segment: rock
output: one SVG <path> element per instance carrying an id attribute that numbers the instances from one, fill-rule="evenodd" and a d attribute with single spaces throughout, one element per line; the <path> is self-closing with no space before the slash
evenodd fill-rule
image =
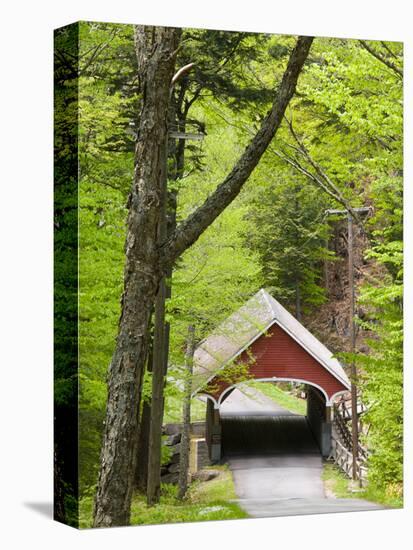
<path id="1" fill-rule="evenodd" d="M 191 423 L 191 434 L 198 437 L 205 437 L 206 428 L 205 425 L 205 421 L 197 421 Z"/>
<path id="2" fill-rule="evenodd" d="M 169 448 L 171 452 L 170 458 L 168 462 L 168 464 L 174 464 L 178 462 L 179 462 L 180 456 L 180 445 L 176 445 L 174 446 L 170 446 Z"/>
<path id="3" fill-rule="evenodd" d="M 180 453 L 174 453 L 170 459 L 169 464 L 171 465 L 176 464 L 180 462 Z"/>
<path id="4" fill-rule="evenodd" d="M 163 433 L 167 435 L 171 435 L 175 434 L 180 433 L 181 429 L 180 425 L 178 424 L 167 424 L 163 426 Z"/>
<path id="5" fill-rule="evenodd" d="M 169 435 L 167 439 L 165 444 L 168 446 L 173 446 L 178 444 L 181 440 L 181 433 L 175 433 L 170 435 Z"/>
<path id="6" fill-rule="evenodd" d="M 161 476 L 161 483 L 172 484 L 174 484 L 178 482 L 178 479 L 179 477 L 177 473 L 168 473 L 168 474 Z"/>
<path id="7" fill-rule="evenodd" d="M 201 470 L 193 474 L 193 478 L 202 481 L 209 481 L 219 476 L 219 472 L 215 470 Z"/>
<path id="8" fill-rule="evenodd" d="M 168 473 L 179 473 L 180 468 L 180 464 L 178 463 L 174 463 L 170 465 L 168 469 Z"/>

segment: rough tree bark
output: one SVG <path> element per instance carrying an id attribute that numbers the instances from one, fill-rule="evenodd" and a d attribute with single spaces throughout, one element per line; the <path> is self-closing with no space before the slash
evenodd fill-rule
<path id="1" fill-rule="evenodd" d="M 109 373 L 106 421 L 94 518 L 94 527 L 128 525 L 130 517 L 130 508 L 136 460 L 136 450 L 139 401 L 147 349 L 149 320 L 161 279 L 179 256 L 198 239 L 203 232 L 236 197 L 273 138 L 282 120 L 287 106 L 294 93 L 298 78 L 308 54 L 313 38 L 300 36 L 291 55 L 282 80 L 275 94 L 273 105 L 258 131 L 231 172 L 202 206 L 180 225 L 162 247 L 157 246 L 157 240 L 162 191 L 162 151 L 167 139 L 167 126 L 170 83 L 173 75 L 176 49 L 179 41 L 179 30 L 159 27 L 147 28 L 137 27 L 136 36 L 138 58 L 144 93 L 135 156 L 136 162 L 135 175 L 131 193 L 126 244 L 126 261 L 121 315 L 117 343 Z"/>
<path id="2" fill-rule="evenodd" d="M 161 278 L 159 251 L 157 239 L 162 197 L 163 152 L 167 138 L 167 128 L 170 84 L 174 73 L 176 52 L 180 37 L 181 29 L 156 27 L 137 27 L 135 32 L 140 76 L 143 83 L 143 98 L 135 154 L 136 163 L 133 186 L 130 194 L 122 306 L 116 348 L 110 365 L 105 430 L 101 456 L 101 465 L 95 506 L 94 527 L 128 525 L 130 518 L 130 509 L 136 460 L 136 451 L 139 402 L 148 342 L 148 325 Z"/>

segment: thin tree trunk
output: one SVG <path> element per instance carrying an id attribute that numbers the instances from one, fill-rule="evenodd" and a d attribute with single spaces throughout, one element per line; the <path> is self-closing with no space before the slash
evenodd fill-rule
<path id="1" fill-rule="evenodd" d="M 161 280 L 155 304 L 155 325 L 154 344 L 151 409 L 147 475 L 147 503 L 150 507 L 160 502 L 162 438 L 162 427 L 164 408 L 164 390 L 168 365 L 170 323 L 165 322 L 165 311 L 166 299 L 171 297 L 171 290 L 170 279 L 172 275 L 172 266 L 168 266 L 165 276 Z M 176 227 L 176 191 L 167 192 L 168 179 L 176 180 L 179 178 L 178 165 L 168 172 L 168 157 L 174 157 L 182 161 L 182 171 L 184 160 L 183 156 L 184 148 L 180 151 L 181 154 L 177 157 L 175 147 L 175 140 L 169 139 L 164 151 L 163 193 L 162 204 L 158 229 L 158 242 L 159 248 Z M 173 123 L 176 118 L 176 107 L 171 99 L 169 111 L 169 120 Z M 173 77 L 172 84 L 173 86 L 183 73 L 182 69 Z"/>
<path id="2" fill-rule="evenodd" d="M 161 466 L 162 424 L 164 404 L 164 387 L 168 360 L 165 337 L 165 313 L 166 289 L 165 276 L 160 281 L 155 303 L 153 353 L 152 378 L 151 409 L 148 462 L 147 497 L 147 505 L 153 505 L 160 501 L 160 472 Z M 159 219 L 157 235 L 157 248 L 165 241 L 167 234 L 167 221 L 166 217 L 167 207 L 167 173 L 168 137 L 163 144 L 162 152 L 161 189 L 161 197 L 159 209 Z M 168 118 L 169 116 L 169 104 L 168 106 Z"/>
<path id="3" fill-rule="evenodd" d="M 195 348 L 195 330 L 193 326 L 188 327 L 187 347 L 186 351 L 185 364 L 186 369 L 184 383 L 183 416 L 183 424 L 180 448 L 180 454 L 179 485 L 178 498 L 182 500 L 187 492 L 189 467 L 190 437 L 190 425 L 191 399 L 193 364 L 193 359 Z"/>
<path id="4" fill-rule="evenodd" d="M 300 323 L 302 319 L 301 308 L 301 296 L 299 282 L 300 281 L 296 280 L 295 290 L 296 298 L 296 318 Z"/>
<path id="5" fill-rule="evenodd" d="M 139 420 L 138 435 L 137 461 L 135 479 L 136 487 L 139 492 L 146 493 L 148 473 L 149 436 L 150 430 L 151 406 L 150 399 L 146 399 L 142 404 L 141 412 Z M 147 366 L 147 371 L 152 373 L 153 353 L 153 335 L 151 332 L 148 355 Z"/>
<path id="6" fill-rule="evenodd" d="M 157 27 L 136 27 L 137 54 L 143 86 L 143 102 L 135 154 L 136 164 L 133 186 L 130 194 L 122 307 L 116 347 L 109 371 L 108 396 L 104 437 L 101 454 L 101 467 L 95 504 L 94 527 L 103 527 L 128 525 L 130 520 L 130 510 L 136 461 L 138 417 L 141 389 L 148 344 L 148 330 L 152 309 L 162 276 L 157 238 L 162 194 L 163 153 L 167 140 L 168 112 L 171 80 L 174 72 L 175 56 L 181 33 L 180 29 Z"/>
<path id="7" fill-rule="evenodd" d="M 136 474 L 135 478 L 136 488 L 139 492 L 145 494 L 147 489 L 148 469 L 148 460 L 149 438 L 150 429 L 151 407 L 150 402 L 145 400 L 143 404 L 139 421 L 138 441 Z"/>
<path id="8" fill-rule="evenodd" d="M 152 388 L 151 401 L 143 404 L 139 433 L 138 448 L 137 487 L 140 491 L 146 493 L 148 505 L 154 505 L 160 501 L 162 440 L 162 428 L 164 409 L 164 390 L 168 365 L 170 325 L 165 320 L 165 300 L 171 297 L 171 290 L 170 279 L 172 275 L 172 268 L 170 268 L 165 276 L 161 281 L 155 304 L 155 327 L 156 341 L 152 340 L 158 351 L 155 355 L 151 352 L 148 363 L 150 372 L 155 372 L 152 379 Z M 165 192 L 167 193 L 166 210 L 161 215 L 165 217 L 161 225 L 166 224 L 167 234 L 171 234 L 176 226 L 176 191 L 168 192 L 165 186 Z M 160 239 L 164 238 L 164 228 L 162 226 Z"/>
<path id="9" fill-rule="evenodd" d="M 166 290 L 165 279 L 162 278 L 156 299 L 155 306 L 154 356 L 152 378 L 151 412 L 148 463 L 147 498 L 147 505 L 153 505 L 159 502 L 160 494 L 160 480 L 162 433 L 162 424 L 164 404 L 164 388 L 166 371 L 165 342 L 165 308 Z"/>

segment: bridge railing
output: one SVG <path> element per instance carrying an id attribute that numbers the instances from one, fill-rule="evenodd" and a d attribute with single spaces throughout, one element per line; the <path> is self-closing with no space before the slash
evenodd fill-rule
<path id="1" fill-rule="evenodd" d="M 344 401 L 341 401 L 334 405 L 333 429 L 332 438 L 332 448 L 331 455 L 337 465 L 349 478 L 353 478 L 352 434 L 348 426 L 349 420 L 351 420 L 351 415 L 349 410 Z M 359 443 L 358 446 L 358 459 L 356 463 L 356 478 L 361 480 L 361 485 L 364 486 L 367 484 L 367 464 L 368 450 Z M 359 414 L 365 411 L 364 406 L 359 412 Z"/>
<path id="2" fill-rule="evenodd" d="M 349 478 L 353 478 L 353 458 L 352 454 L 337 438 L 333 436 L 332 439 L 332 450 L 331 455 L 337 465 Z M 367 484 L 367 469 L 366 465 L 365 460 L 357 460 L 357 465 L 356 478 L 361 480 L 362 487 Z"/>
<path id="3" fill-rule="evenodd" d="M 348 426 L 349 420 L 351 420 L 350 414 L 348 410 L 342 402 L 338 402 L 340 403 L 334 405 L 334 415 L 333 422 L 334 426 L 338 432 L 339 438 L 344 445 L 347 450 L 352 451 L 353 444 L 352 441 L 352 435 L 351 431 Z M 368 453 L 366 448 L 362 446 L 359 441 L 358 446 L 358 455 L 363 461 L 367 460 Z"/>

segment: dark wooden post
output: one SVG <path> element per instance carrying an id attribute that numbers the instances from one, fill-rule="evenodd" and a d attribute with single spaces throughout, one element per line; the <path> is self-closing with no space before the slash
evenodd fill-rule
<path id="1" fill-rule="evenodd" d="M 349 288 L 349 325 L 350 347 L 350 352 L 353 356 L 350 366 L 351 372 L 351 399 L 352 421 L 352 476 L 353 480 L 358 479 L 358 448 L 359 444 L 357 398 L 357 370 L 354 356 L 356 348 L 356 337 L 354 311 L 355 307 L 354 267 L 353 232 L 353 217 L 352 212 L 357 215 L 368 214 L 371 210 L 370 206 L 350 209 L 342 210 L 326 210 L 326 214 L 347 214 L 348 226 L 348 266 Z"/>
<path id="2" fill-rule="evenodd" d="M 216 409 L 213 403 L 209 398 L 207 402 L 206 421 L 206 440 L 208 448 L 209 456 L 211 462 L 218 462 L 221 458 L 221 426 L 219 409 Z"/>
<path id="3" fill-rule="evenodd" d="M 328 260 L 326 259 L 324 259 L 324 266 L 323 264 L 324 270 L 324 284 L 327 295 L 329 294 L 329 286 L 328 271 L 329 273 L 328 264 Z M 325 243 L 325 247 L 328 252 L 329 246 L 329 240 L 327 236 Z"/>
<path id="4" fill-rule="evenodd" d="M 193 326 L 189 326 L 188 329 L 187 346 L 185 358 L 185 366 L 186 368 L 184 384 L 183 417 L 183 424 L 180 448 L 179 488 L 178 497 L 179 499 L 183 499 L 186 493 L 188 485 L 189 456 L 190 448 L 190 422 L 192 383 L 193 363 L 193 359 L 195 348 L 195 330 Z"/>
<path id="5" fill-rule="evenodd" d="M 349 294 L 350 298 L 349 302 L 350 308 L 349 314 L 350 330 L 350 351 L 353 356 L 351 362 L 351 398 L 352 420 L 352 476 L 353 480 L 358 479 L 358 439 L 359 441 L 358 428 L 357 399 L 357 371 L 354 356 L 356 344 L 355 337 L 354 307 L 355 301 L 354 276 L 353 239 L 353 219 L 351 213 L 348 211 L 348 261 L 349 283 Z"/>

